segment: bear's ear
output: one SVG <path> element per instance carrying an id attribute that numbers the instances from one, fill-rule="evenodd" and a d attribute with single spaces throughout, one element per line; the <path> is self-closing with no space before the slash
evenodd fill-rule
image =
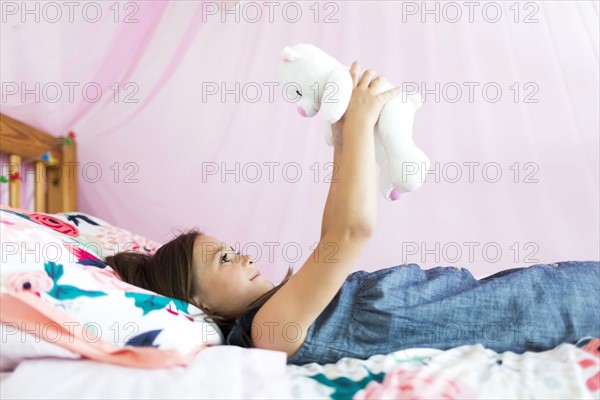
<path id="1" fill-rule="evenodd" d="M 291 62 L 295 61 L 302 56 L 301 55 L 301 54 L 295 50 L 290 47 L 286 46 L 283 50 L 281 54 L 281 57 L 282 61 L 287 62 Z"/>

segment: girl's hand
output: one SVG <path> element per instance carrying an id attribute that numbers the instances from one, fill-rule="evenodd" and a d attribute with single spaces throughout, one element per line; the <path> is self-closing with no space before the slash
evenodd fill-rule
<path id="1" fill-rule="evenodd" d="M 342 118 L 337 124 L 341 122 L 341 126 L 352 125 L 374 127 L 379 117 L 381 111 L 386 102 L 396 96 L 401 92 L 401 88 L 398 87 L 379 93 L 381 86 L 387 80 L 382 76 L 377 74 L 371 68 L 365 71 L 360 79 L 358 77 L 358 62 L 354 61 L 350 69 L 350 73 L 353 80 L 354 87 L 348 108 Z"/>
<path id="2" fill-rule="evenodd" d="M 355 87 L 356 88 L 358 81 L 358 69 L 359 65 L 357 61 L 354 61 L 349 71 L 353 81 L 353 91 Z M 331 125 L 332 130 L 334 134 L 334 144 L 335 142 L 335 135 L 336 131 L 338 132 L 342 132 L 343 130 L 344 122 L 344 118 L 346 115 L 348 110 L 346 110 L 346 113 L 338 121 Z"/>

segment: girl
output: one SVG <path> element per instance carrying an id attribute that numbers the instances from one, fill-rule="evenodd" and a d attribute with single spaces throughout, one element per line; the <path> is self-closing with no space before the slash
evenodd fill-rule
<path id="1" fill-rule="evenodd" d="M 334 163 L 339 166 L 337 182 L 331 184 L 323 215 L 321 236 L 318 247 L 294 276 L 290 270 L 278 287 L 262 276 L 250 257 L 238 253 L 217 239 L 195 230 L 182 234 L 159 249 L 154 256 L 125 252 L 107 258 L 107 262 L 127 282 L 164 295 L 186 301 L 205 311 L 223 329 L 227 344 L 285 351 L 290 364 L 331 363 L 347 356 L 365 359 L 375 354 L 385 354 L 405 348 L 424 347 L 446 349 L 467 344 L 479 343 L 495 351 L 541 351 L 588 336 L 600 337 L 600 315 L 596 309 L 600 286 L 600 262 L 565 262 L 506 270 L 477 281 L 468 270 L 439 267 L 423 271 L 417 264 L 397 266 L 373 272 L 352 271 L 374 229 L 377 211 L 376 178 L 373 131 L 383 104 L 400 93 L 399 87 L 380 93 L 384 78 L 369 69 L 358 79 L 358 63 L 354 62 L 350 70 L 354 86 L 349 106 L 342 120 L 334 126 Z M 318 254 L 330 254 L 334 249 L 334 258 L 318 258 Z"/>

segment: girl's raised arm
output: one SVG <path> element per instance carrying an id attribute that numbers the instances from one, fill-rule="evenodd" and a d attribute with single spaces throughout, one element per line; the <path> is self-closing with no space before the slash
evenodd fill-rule
<path id="1" fill-rule="evenodd" d="M 337 171 L 342 158 L 342 127 L 339 121 L 331 125 L 332 135 L 334 147 L 333 167 L 329 189 L 322 217 L 321 230 L 320 238 L 322 238 L 328 230 L 331 222 L 333 220 L 334 208 L 337 186 Z"/>
<path id="2" fill-rule="evenodd" d="M 358 63 L 354 62 L 350 71 L 353 77 L 355 87 L 344 119 L 343 130 L 344 150 L 340 164 L 333 217 L 328 230 L 318 243 L 317 247 L 299 271 L 264 304 L 254 317 L 251 333 L 254 345 L 258 348 L 285 351 L 290 357 L 300 348 L 304 341 L 309 327 L 331 301 L 353 269 L 374 229 L 377 213 L 376 190 L 376 169 L 374 147 L 374 127 L 384 103 L 400 92 L 398 88 L 378 94 L 378 86 L 386 80 L 381 75 L 373 79 L 375 72 L 367 69 L 359 81 L 357 75 Z M 289 338 L 288 333 L 300 329 L 300 336 Z M 289 326 L 296 328 L 288 331 Z"/>

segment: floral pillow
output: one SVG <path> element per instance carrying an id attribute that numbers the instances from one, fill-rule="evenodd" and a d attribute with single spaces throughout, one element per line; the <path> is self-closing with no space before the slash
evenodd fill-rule
<path id="1" fill-rule="evenodd" d="M 145 254 L 152 255 L 162 244 L 148 239 L 119 227 L 117 227 L 97 217 L 79 212 L 69 212 L 57 214 L 29 213 L 31 220 L 37 222 L 69 237 L 80 244 L 83 248 L 97 257 L 103 260 L 107 257 L 121 251 L 137 251 Z M 24 210 L 20 210 L 12 209 L 14 210 L 24 212 Z"/>
<path id="2" fill-rule="evenodd" d="M 113 269 L 104 262 L 105 257 L 118 251 L 131 250 L 153 255 L 160 244 L 114 226 L 93 216 L 74 212 L 55 214 L 36 213 L 0 205 L 1 252 L 0 269 L 0 319 L 2 323 L 2 351 L 0 357 L 0 370 L 12 370 L 22 359 L 48 356 L 61 357 L 86 357 L 126 365 L 146 367 L 161 367 L 173 365 L 185 365 L 192 356 L 204 347 L 223 343 L 223 336 L 217 325 L 204 320 L 205 314 L 193 305 L 133 286 L 121 280 Z"/>

